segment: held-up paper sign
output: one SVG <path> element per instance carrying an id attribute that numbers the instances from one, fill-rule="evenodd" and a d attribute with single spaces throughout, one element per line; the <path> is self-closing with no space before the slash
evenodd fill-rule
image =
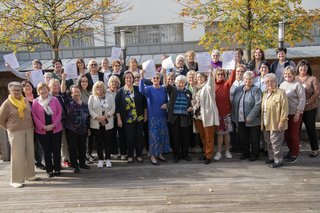
<path id="1" fill-rule="evenodd" d="M 44 81 L 43 75 L 43 71 L 41 70 L 33 70 L 35 71 L 30 71 L 30 79 L 31 83 L 34 85 L 35 89 L 39 83 Z"/>
<path id="2" fill-rule="evenodd" d="M 121 57 L 121 52 L 122 54 L 121 48 L 113 47 L 112 48 L 111 59 L 114 60 L 119 60 Z"/>
<path id="3" fill-rule="evenodd" d="M 147 61 L 143 63 L 142 62 L 142 67 L 145 71 L 144 78 L 148 79 L 152 79 L 150 78 L 155 77 L 156 69 L 155 65 L 154 60 L 149 60 Z"/>
<path id="4" fill-rule="evenodd" d="M 66 80 L 74 79 L 78 78 L 77 67 L 76 63 L 74 62 L 69 62 L 70 63 L 66 63 L 64 66 L 64 71 L 66 74 Z"/>
<path id="5" fill-rule="evenodd" d="M 9 54 L 3 55 L 3 57 L 5 61 L 5 62 L 9 64 L 11 68 L 16 69 L 20 67 L 17 59 L 14 53 Z"/>
<path id="6" fill-rule="evenodd" d="M 197 54 L 198 70 L 198 72 L 210 72 L 211 70 L 211 57 L 209 53 L 201 53 Z"/>
<path id="7" fill-rule="evenodd" d="M 174 66 L 172 59 L 172 56 L 171 56 L 167 58 L 162 61 L 162 68 L 168 69 L 172 69 Z"/>
<path id="8" fill-rule="evenodd" d="M 223 52 L 222 57 L 222 69 L 229 70 L 234 70 L 235 68 L 235 52 L 233 51 L 225 51 L 227 52 Z"/>

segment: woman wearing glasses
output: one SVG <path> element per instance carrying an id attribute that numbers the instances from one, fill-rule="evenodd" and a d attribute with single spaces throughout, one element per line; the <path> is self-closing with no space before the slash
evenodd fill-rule
<path id="1" fill-rule="evenodd" d="M 116 60 L 112 62 L 112 68 L 113 70 L 111 75 L 114 75 L 118 77 L 120 81 L 120 87 L 123 87 L 125 83 L 123 77 L 124 73 L 122 71 L 121 66 L 121 62 L 118 60 Z"/>
<path id="2" fill-rule="evenodd" d="M 98 82 L 99 81 L 104 81 L 104 74 L 101 72 L 97 72 L 99 71 L 99 67 L 97 61 L 93 59 L 91 60 L 90 60 L 88 64 L 88 68 L 89 72 L 83 75 L 86 76 L 88 79 L 88 86 L 92 88 L 94 83 Z"/>
<path id="3" fill-rule="evenodd" d="M 169 150 L 169 135 L 167 125 L 167 102 L 168 102 L 167 98 L 167 94 L 165 88 L 160 85 L 160 73 L 157 72 L 155 76 L 151 80 L 153 84 L 152 86 L 144 86 L 144 75 L 145 71 L 141 69 L 140 74 L 141 78 L 139 85 L 139 90 L 147 99 L 148 119 L 149 141 L 149 154 L 151 157 L 150 162 L 154 165 L 159 165 L 158 160 L 163 162 L 167 160 L 162 156 L 162 153 L 167 153 Z"/>

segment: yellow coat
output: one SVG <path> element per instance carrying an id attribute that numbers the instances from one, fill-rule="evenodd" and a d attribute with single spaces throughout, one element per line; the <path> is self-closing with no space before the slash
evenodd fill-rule
<path id="1" fill-rule="evenodd" d="M 288 127 L 288 111 L 289 113 L 288 99 L 284 91 L 278 88 L 276 88 L 268 98 L 268 92 L 264 90 L 261 106 L 261 130 L 264 131 L 278 131 L 278 126 L 279 122 L 283 122 L 285 131 Z M 266 106 L 266 113 L 264 113 L 264 109 Z M 265 119 L 266 121 L 265 125 L 264 123 Z M 265 105 L 265 101 L 267 101 L 266 103 Z"/>

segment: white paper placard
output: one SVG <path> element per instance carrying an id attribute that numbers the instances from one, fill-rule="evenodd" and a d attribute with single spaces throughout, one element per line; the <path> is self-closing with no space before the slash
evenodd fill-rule
<path id="1" fill-rule="evenodd" d="M 162 61 L 162 68 L 168 69 L 172 69 L 174 66 L 174 64 L 172 60 L 172 56 L 171 56 L 167 58 Z"/>
<path id="2" fill-rule="evenodd" d="M 211 57 L 209 53 L 201 53 L 197 54 L 198 70 L 198 72 L 210 72 L 211 70 Z"/>
<path id="3" fill-rule="evenodd" d="M 9 54 L 3 55 L 3 57 L 5 61 L 5 62 L 9 64 L 11 68 L 16 69 L 20 67 L 20 66 L 16 57 L 14 53 Z"/>
<path id="4" fill-rule="evenodd" d="M 112 50 L 111 59 L 116 60 L 120 60 L 122 51 L 121 52 L 121 48 L 116 47 L 112 47 Z"/>
<path id="5" fill-rule="evenodd" d="M 222 69 L 230 70 L 234 70 L 235 68 L 235 52 L 233 51 L 225 51 L 227 52 L 223 52 L 222 57 Z"/>
<path id="6" fill-rule="evenodd" d="M 44 82 L 43 73 L 43 71 L 41 70 L 33 70 L 35 71 L 30 71 L 30 79 L 31 83 L 34 85 L 35 89 L 40 82 Z"/>
<path id="7" fill-rule="evenodd" d="M 156 67 L 154 61 L 155 60 L 149 60 L 147 61 L 143 63 L 142 62 L 142 67 L 145 71 L 144 78 L 148 79 L 152 79 L 150 78 L 155 77 L 156 73 Z"/>
<path id="8" fill-rule="evenodd" d="M 79 78 L 78 77 L 77 68 L 77 66 L 75 62 L 68 62 L 70 63 L 66 63 L 64 66 L 64 71 L 66 74 L 66 80 L 75 79 Z"/>

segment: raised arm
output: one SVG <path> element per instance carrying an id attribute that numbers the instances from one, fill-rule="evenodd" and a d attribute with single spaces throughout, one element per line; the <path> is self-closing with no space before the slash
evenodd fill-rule
<path id="1" fill-rule="evenodd" d="M 27 78 L 27 73 L 22 73 L 18 71 L 18 70 L 11 67 L 10 64 L 6 63 L 5 65 L 8 67 L 9 71 L 10 71 L 16 76 L 22 79 L 26 79 L 24 80 L 28 79 L 29 80 L 28 76 Z"/>

